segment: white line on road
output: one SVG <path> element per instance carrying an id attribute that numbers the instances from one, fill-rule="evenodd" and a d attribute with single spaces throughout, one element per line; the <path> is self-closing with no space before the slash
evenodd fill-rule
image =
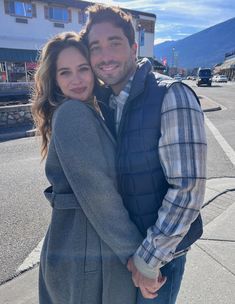
<path id="1" fill-rule="evenodd" d="M 205 114 L 205 121 L 208 127 L 223 150 L 227 156 L 234 166 L 235 166 L 235 152 L 232 148 L 224 138 L 218 130 L 208 118 Z"/>

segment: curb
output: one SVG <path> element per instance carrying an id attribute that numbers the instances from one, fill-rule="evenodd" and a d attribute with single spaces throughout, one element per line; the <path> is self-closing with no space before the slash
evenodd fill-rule
<path id="1" fill-rule="evenodd" d="M 203 95 L 198 95 L 198 97 L 201 103 L 201 105 L 203 112 L 209 112 L 222 110 L 222 108 L 219 104 L 212 100 L 210 98 Z"/>
<path id="2" fill-rule="evenodd" d="M 204 108 L 203 112 L 210 112 L 222 110 L 223 109 L 219 106 L 217 107 L 205 109 Z"/>
<path id="3" fill-rule="evenodd" d="M 32 129 L 30 130 L 19 131 L 4 133 L 5 134 L 0 134 L 0 142 L 2 142 L 4 141 L 16 139 L 28 137 L 32 137 L 36 135 L 36 129 Z"/>
<path id="4" fill-rule="evenodd" d="M 23 130 L 17 131 L 17 130 L 10 132 L 9 131 L 10 129 L 7 130 L 6 133 L 0 134 L 0 142 L 16 139 L 28 137 L 32 137 L 36 135 L 36 129 L 30 129 L 33 126 L 29 126 L 29 128 L 28 130 Z M 222 107 L 214 101 L 207 97 L 203 95 L 198 95 L 198 97 L 201 103 L 201 105 L 203 112 L 210 112 L 222 110 Z"/>

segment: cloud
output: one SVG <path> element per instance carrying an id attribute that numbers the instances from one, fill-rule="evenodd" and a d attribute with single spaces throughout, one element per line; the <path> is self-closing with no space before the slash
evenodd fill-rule
<path id="1" fill-rule="evenodd" d="M 118 5 L 125 8 L 148 12 L 156 14 L 157 18 L 155 32 L 155 36 L 156 40 L 171 39 L 177 40 L 183 38 L 187 35 L 190 35 L 229 19 L 235 16 L 235 0 L 206 0 L 208 1 L 200 0 L 173 0 L 133 0 L 129 1 L 123 0 L 96 0 L 93 2 L 100 2 L 113 5 Z"/>
<path id="2" fill-rule="evenodd" d="M 162 43 L 167 41 L 171 41 L 173 40 L 169 37 L 164 37 L 166 38 L 158 38 L 154 40 L 154 45 Z"/>

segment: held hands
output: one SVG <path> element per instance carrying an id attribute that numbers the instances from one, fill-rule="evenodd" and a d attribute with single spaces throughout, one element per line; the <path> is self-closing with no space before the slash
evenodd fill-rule
<path id="1" fill-rule="evenodd" d="M 160 270 L 159 272 L 159 276 L 155 279 L 151 279 L 146 277 L 140 272 L 139 272 L 134 263 L 132 258 L 131 257 L 128 261 L 127 267 L 130 272 L 132 272 L 132 279 L 136 287 L 139 287 L 144 298 L 151 299 L 152 299 L 158 296 L 157 291 L 164 285 L 166 281 L 166 277 L 162 276 Z"/>

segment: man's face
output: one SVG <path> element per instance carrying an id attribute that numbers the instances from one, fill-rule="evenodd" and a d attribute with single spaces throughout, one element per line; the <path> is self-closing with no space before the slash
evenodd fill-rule
<path id="1" fill-rule="evenodd" d="M 127 38 L 124 34 L 122 29 L 117 27 L 108 22 L 103 22 L 92 26 L 88 35 L 88 39 L 90 52 L 90 59 L 92 67 L 97 77 L 103 81 L 107 84 L 111 86 L 115 94 L 119 94 L 131 76 L 134 72 L 136 68 L 135 57 L 136 59 L 136 43 L 130 46 Z"/>

